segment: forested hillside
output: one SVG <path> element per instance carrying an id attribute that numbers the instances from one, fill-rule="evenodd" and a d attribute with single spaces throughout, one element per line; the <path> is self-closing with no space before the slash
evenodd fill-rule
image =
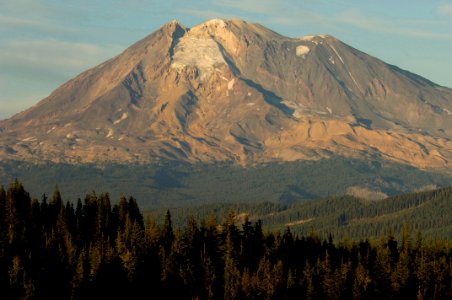
<path id="1" fill-rule="evenodd" d="M 94 190 L 101 192 L 108 191 L 116 200 L 122 193 L 134 196 L 142 209 L 150 209 L 224 203 L 255 203 L 270 202 L 284 204 L 289 204 L 350 193 L 350 189 L 359 188 L 371 191 L 378 194 L 392 196 L 424 189 L 428 187 L 446 187 L 452 183 L 452 174 L 419 170 L 405 165 L 380 161 L 376 158 L 367 160 L 353 159 L 336 156 L 329 159 L 314 161 L 275 162 L 244 167 L 228 163 L 206 164 L 187 164 L 167 161 L 151 164 L 104 164 L 106 165 L 50 163 L 35 164 L 17 161 L 0 161 L 0 184 L 6 185 L 16 178 L 20 178 L 31 194 L 38 196 L 51 193 L 56 182 L 62 194 L 72 201 L 83 197 Z"/>
<path id="2" fill-rule="evenodd" d="M 314 229 L 322 238 L 326 238 L 331 234 L 337 241 L 346 238 L 356 240 L 386 235 L 392 230 L 397 235 L 407 223 L 413 231 L 420 230 L 428 238 L 452 239 L 452 187 L 441 189 L 400 195 L 381 200 L 370 201 L 348 196 L 334 197 L 306 202 L 291 204 L 285 204 L 268 202 L 260 203 L 226 203 L 186 207 L 172 208 L 172 214 L 174 223 L 181 226 L 185 224 L 190 215 L 194 215 L 198 219 L 207 218 L 213 211 L 218 219 L 222 219 L 232 210 L 242 220 L 246 215 L 251 221 L 262 220 L 265 229 L 282 231 L 288 226 L 294 234 L 307 235 Z M 162 209 L 146 210 L 145 213 L 157 218 L 166 212 Z"/>
<path id="3" fill-rule="evenodd" d="M 0 188 L 0 295 L 2 299 L 137 299 L 144 295 L 163 295 L 168 299 L 295 299 L 302 295 L 309 299 L 443 299 L 452 298 L 452 244 L 443 240 L 431 241 L 423 238 L 421 233 L 411 234 L 408 225 L 403 228 L 400 239 L 396 240 L 393 233 L 378 238 L 358 241 L 335 241 L 331 238 L 323 239 L 313 231 L 308 235 L 294 235 L 288 227 L 283 233 L 263 230 L 263 223 L 259 220 L 251 223 L 246 217 L 240 223 L 232 210 L 220 223 L 212 213 L 209 218 L 198 220 L 191 216 L 183 227 L 173 226 L 171 212 L 166 211 L 162 222 L 150 217 L 144 219 L 134 197 L 122 197 L 113 205 L 108 194 L 87 194 L 83 201 L 64 203 L 57 189 L 50 199 L 33 200 L 19 181 L 13 181 L 7 189 Z M 439 194 L 451 191 L 443 190 Z"/>

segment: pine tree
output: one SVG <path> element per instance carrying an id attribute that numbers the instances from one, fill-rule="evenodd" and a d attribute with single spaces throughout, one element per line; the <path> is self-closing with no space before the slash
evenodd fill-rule
<path id="1" fill-rule="evenodd" d="M 328 299 L 336 299 L 340 296 L 340 292 L 337 286 L 340 282 L 338 282 L 338 278 L 336 278 L 331 262 L 328 251 L 320 265 L 321 282 L 323 298 Z"/>
<path id="2" fill-rule="evenodd" d="M 6 221 L 8 242 L 12 249 L 19 251 L 23 249 L 27 240 L 26 232 L 30 229 L 31 207 L 31 200 L 29 194 L 25 190 L 22 184 L 16 179 L 10 186 L 6 194 Z"/>
<path id="3" fill-rule="evenodd" d="M 100 269 L 103 262 L 103 259 L 102 250 L 99 243 L 93 243 L 89 248 L 88 254 L 89 270 L 89 276 L 90 280 L 95 282 L 96 278 L 97 278 L 99 269 Z"/>
<path id="4" fill-rule="evenodd" d="M 115 248 L 117 257 L 119 257 L 122 267 L 125 271 L 128 277 L 129 281 L 133 280 L 136 267 L 138 261 L 138 257 L 137 250 L 134 244 L 135 242 L 132 237 L 133 233 L 133 225 L 128 217 L 125 223 L 126 223 L 123 230 L 118 230 L 116 239 L 115 240 Z"/>
<path id="5" fill-rule="evenodd" d="M 6 223 L 7 217 L 7 209 L 6 196 L 6 192 L 3 187 L 3 186 L 0 185 L 0 257 L 3 257 L 5 253 L 5 246 L 7 245 L 8 237 L 6 233 L 8 232 L 7 221 Z"/>
<path id="6" fill-rule="evenodd" d="M 376 249 L 376 256 L 375 263 L 371 272 L 373 279 L 372 281 L 373 285 L 372 289 L 377 293 L 374 297 L 389 297 L 391 293 L 391 260 L 392 260 L 390 248 L 386 244 L 383 239 L 381 239 Z"/>
<path id="7" fill-rule="evenodd" d="M 365 268 L 362 264 L 360 260 L 359 260 L 358 264 L 354 272 L 355 276 L 353 283 L 352 293 L 353 299 L 363 299 L 368 293 L 369 285 L 371 282 L 371 280 L 368 269 Z"/>
<path id="8" fill-rule="evenodd" d="M 224 295 L 223 299 L 237 299 L 239 292 L 241 289 L 241 276 L 240 272 L 237 267 L 237 263 L 235 259 L 231 256 L 227 254 L 225 261 L 223 279 L 224 277 Z"/>
<path id="9" fill-rule="evenodd" d="M 421 252 L 416 256 L 415 261 L 415 273 L 418 290 L 418 298 L 425 299 L 428 295 L 428 291 L 430 284 L 431 273 L 429 261 L 430 259 L 425 252 Z"/>
<path id="10" fill-rule="evenodd" d="M 398 295 L 404 295 L 405 292 L 410 292 L 406 288 L 410 288 L 409 281 L 411 276 L 410 265 L 410 257 L 408 251 L 405 244 L 405 247 L 403 246 L 400 255 L 392 274 L 391 278 L 393 294 Z"/>
<path id="11" fill-rule="evenodd" d="M 144 220 L 137 203 L 136 199 L 132 197 L 129 197 L 127 206 L 128 208 L 128 214 L 132 221 L 137 223 L 138 224 L 140 228 L 144 228 Z"/>
<path id="12" fill-rule="evenodd" d="M 63 204 L 61 195 L 58 186 L 55 186 L 55 187 L 52 198 L 50 200 L 48 206 L 49 216 L 48 214 L 50 225 L 53 226 L 51 227 L 56 226 L 57 220 L 63 208 Z"/>
<path id="13" fill-rule="evenodd" d="M 219 286 L 218 281 L 218 274 L 210 257 L 204 257 L 202 261 L 203 261 L 202 265 L 203 271 L 203 285 L 202 283 L 203 290 L 201 298 L 204 299 L 213 299 L 218 298 L 219 294 L 218 287 Z"/>
<path id="14" fill-rule="evenodd" d="M 286 294 L 285 298 L 288 299 L 293 299 L 297 293 L 297 281 L 296 274 L 291 270 L 293 269 L 289 268 L 287 273 L 286 288 Z"/>
<path id="15" fill-rule="evenodd" d="M 198 228 L 197 223 L 193 215 L 192 214 L 189 218 L 182 237 L 181 254 L 183 261 L 181 265 L 181 276 L 185 286 L 189 289 L 191 295 L 195 295 L 199 296 L 200 292 L 200 287 L 202 284 L 201 280 L 202 276 L 201 263 L 200 259 L 201 257 L 201 240 L 200 233 Z"/>
<path id="16" fill-rule="evenodd" d="M 161 236 L 161 231 L 154 218 L 149 217 L 146 219 L 145 232 L 145 238 L 146 246 L 149 250 L 153 249 L 157 249 L 160 242 Z"/>
<path id="17" fill-rule="evenodd" d="M 164 288 L 169 298 L 179 298 L 186 292 L 185 288 L 182 283 L 182 279 L 180 275 L 180 263 L 182 248 L 181 249 L 182 241 L 182 236 L 181 232 L 178 227 L 173 234 L 171 229 L 172 240 L 171 247 L 168 252 L 165 249 L 163 244 L 160 250 L 160 256 L 162 268 L 161 269 L 161 281 Z M 169 223 L 167 225 L 171 227 Z"/>
<path id="18" fill-rule="evenodd" d="M 86 253 L 83 249 L 79 254 L 76 260 L 75 264 L 74 273 L 71 282 L 71 298 L 74 299 L 80 299 L 83 294 L 83 291 L 86 273 Z"/>
<path id="19" fill-rule="evenodd" d="M 300 280 L 300 284 L 306 299 L 308 300 L 316 298 L 314 282 L 314 271 L 309 262 L 310 261 L 306 261 L 304 267 L 302 276 Z"/>
<path id="20" fill-rule="evenodd" d="M 13 299 L 19 299 L 23 297 L 23 292 L 24 294 L 23 287 L 24 289 L 23 282 L 23 277 L 24 273 L 22 260 L 21 260 L 19 256 L 14 256 L 11 261 L 8 274 L 9 276 L 9 289 L 8 298 Z"/>
<path id="21" fill-rule="evenodd" d="M 224 299 L 236 299 L 241 288 L 240 286 L 241 282 L 241 274 L 238 268 L 238 255 L 235 242 L 237 237 L 238 231 L 235 225 L 235 215 L 232 209 L 229 213 L 227 218 L 223 224 L 226 232 L 226 237 L 224 249 L 224 272 L 223 276 L 224 284 Z"/>
<path id="22" fill-rule="evenodd" d="M 173 227 L 172 226 L 171 214 L 169 210 L 167 210 L 164 220 L 163 226 L 161 231 L 162 233 L 162 244 L 165 251 L 168 255 L 170 253 L 174 239 Z"/>
<path id="23" fill-rule="evenodd" d="M 127 200 L 123 194 L 121 194 L 118 207 L 117 208 L 118 214 L 117 219 L 118 217 L 118 225 L 122 230 L 125 224 L 126 220 L 126 219 L 129 213 L 128 205 L 128 201 Z"/>
<path id="24" fill-rule="evenodd" d="M 283 264 L 282 260 L 281 259 L 273 266 L 271 274 L 271 293 L 267 294 L 267 298 L 270 299 L 281 299 L 284 295 L 284 294 L 286 287 L 286 283 Z"/>

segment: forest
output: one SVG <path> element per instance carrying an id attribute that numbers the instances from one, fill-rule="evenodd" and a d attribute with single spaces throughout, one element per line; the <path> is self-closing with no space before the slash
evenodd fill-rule
<path id="1" fill-rule="evenodd" d="M 347 189 L 354 186 L 364 187 L 376 192 L 392 196 L 423 189 L 427 186 L 447 187 L 452 181 L 452 174 L 421 170 L 406 165 L 394 163 L 376 158 L 364 160 L 334 156 L 333 158 L 315 161 L 272 162 L 247 166 L 241 166 L 228 162 L 209 164 L 196 163 L 190 164 L 173 161 L 162 161 L 149 164 L 107 164 L 103 165 L 87 164 L 71 164 L 44 162 L 37 164 L 20 161 L 0 161 L 0 185 L 6 186 L 16 178 L 20 179 L 30 193 L 37 196 L 52 193 L 56 182 L 62 194 L 72 200 L 83 197 L 94 190 L 101 192 L 108 191 L 112 199 L 119 199 L 121 193 L 134 196 L 143 210 L 173 207 L 190 207 L 196 205 L 206 205 L 222 203 L 248 203 L 277 202 L 281 204 L 291 204 L 309 200 L 316 200 L 330 196 L 347 194 Z"/>
<path id="2" fill-rule="evenodd" d="M 452 299 L 452 246 L 448 240 L 424 238 L 420 230 L 414 231 L 408 223 L 396 234 L 390 228 L 384 236 L 358 240 L 343 239 L 335 241 L 331 235 L 324 239 L 314 230 L 305 235 L 294 234 L 289 227 L 282 231 L 264 230 L 262 220 L 251 221 L 246 217 L 238 219 L 233 210 L 220 220 L 212 213 L 206 218 L 198 219 L 191 215 L 183 226 L 173 226 L 171 211 L 167 210 L 160 219 L 151 215 L 143 216 L 135 198 L 122 196 L 114 205 L 108 193 L 97 194 L 93 192 L 75 202 L 64 202 L 57 188 L 49 199 L 45 195 L 39 200 L 31 197 L 20 181 L 15 180 L 6 188 L 0 187 L 0 298 L 5 299 L 132 299 L 155 298 L 160 294 L 169 299 L 404 299 Z"/>
<path id="3" fill-rule="evenodd" d="M 207 219 L 212 212 L 218 219 L 222 219 L 231 209 L 241 220 L 246 215 L 250 221 L 261 220 L 265 229 L 273 231 L 279 230 L 283 232 L 288 225 L 292 233 L 300 235 L 307 235 L 314 229 L 324 240 L 331 234 L 335 240 L 350 239 L 356 240 L 370 238 L 376 239 L 382 235 L 387 235 L 391 229 L 399 239 L 403 228 L 408 223 L 413 231 L 421 230 L 425 238 L 434 239 L 452 239 L 452 187 L 446 187 L 427 191 L 407 193 L 379 200 L 368 200 L 347 195 L 322 198 L 316 200 L 296 202 L 291 204 L 267 201 L 259 203 L 220 203 L 190 206 L 186 207 L 170 207 L 173 223 L 177 226 L 184 226 L 190 216 L 194 215 L 197 220 Z M 158 220 L 165 214 L 166 208 L 144 210 L 144 215 L 149 215 Z"/>

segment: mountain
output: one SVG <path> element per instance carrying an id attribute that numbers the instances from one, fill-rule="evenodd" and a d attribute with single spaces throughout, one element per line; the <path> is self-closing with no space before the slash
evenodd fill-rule
<path id="1" fill-rule="evenodd" d="M 452 158 L 452 89 L 439 86 L 419 76 L 383 62 L 327 35 L 290 38 L 282 36 L 258 24 L 252 24 L 239 19 L 227 20 L 214 19 L 189 29 L 176 21 L 169 22 L 119 55 L 79 75 L 61 86 L 38 104 L 0 123 L 0 159 L 35 162 L 100 163 L 146 163 L 164 160 L 207 163 L 227 161 L 243 165 L 279 161 L 314 160 L 336 156 L 359 158 L 376 158 L 414 166 L 423 169 L 450 170 Z"/>

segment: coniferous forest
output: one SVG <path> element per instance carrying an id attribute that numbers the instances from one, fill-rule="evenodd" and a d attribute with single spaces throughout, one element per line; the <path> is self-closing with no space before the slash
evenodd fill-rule
<path id="1" fill-rule="evenodd" d="M 323 240 L 314 231 L 305 236 L 293 235 L 288 227 L 285 231 L 266 232 L 261 221 L 251 222 L 246 219 L 239 223 L 233 212 L 220 221 L 213 215 L 200 221 L 192 217 L 181 227 L 173 227 L 170 210 L 165 213 L 162 223 L 150 217 L 144 218 L 134 197 L 122 197 L 113 205 L 107 193 L 97 195 L 93 192 L 76 203 L 64 202 L 57 189 L 50 198 L 33 199 L 17 179 L 6 190 L 0 187 L 0 299 L 153 299 L 157 298 L 176 299 L 445 299 L 452 298 L 452 245 L 446 241 L 424 240 L 420 232 L 412 233 L 409 226 L 404 226 L 397 241 L 393 232 L 376 239 L 356 241 L 334 241 L 331 237 Z"/>

